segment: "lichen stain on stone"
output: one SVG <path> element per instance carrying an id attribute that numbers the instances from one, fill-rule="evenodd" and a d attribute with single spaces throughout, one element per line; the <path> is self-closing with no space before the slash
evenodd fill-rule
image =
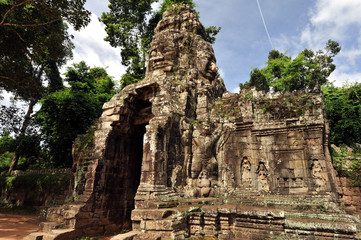
<path id="1" fill-rule="evenodd" d="M 356 220 L 344 221 L 352 218 L 343 213 L 337 195 L 336 176 L 328 149 L 328 130 L 323 99 L 319 93 L 305 92 L 266 94 L 252 90 L 241 94 L 233 94 L 226 91 L 223 80 L 218 77 L 216 61 L 212 47 L 205 39 L 205 30 L 194 11 L 185 5 L 176 5 L 177 11 L 165 12 L 156 29 L 150 49 L 146 77 L 142 81 L 128 86 L 106 103 L 94 135 L 94 149 L 86 154 L 74 153 L 81 157 L 77 162 L 75 200 L 73 204 L 49 209 L 47 220 L 65 225 L 68 230 L 61 233 L 61 237 L 76 237 L 114 232 L 131 226 L 141 239 L 182 239 L 193 236 L 216 236 L 220 239 L 261 238 L 276 237 L 283 239 L 296 237 L 299 231 L 311 238 L 317 232 L 321 239 L 331 239 L 335 236 L 351 238 L 356 237 Z M 332 231 L 332 223 L 322 225 L 316 230 L 309 224 L 298 225 L 288 219 L 296 216 L 289 213 L 301 210 L 324 211 L 344 224 L 344 229 L 338 225 Z M 52 232 L 44 223 L 41 231 Z M 325 221 L 313 218 L 308 220 L 314 223 Z M 191 206 L 199 206 L 196 212 Z"/>

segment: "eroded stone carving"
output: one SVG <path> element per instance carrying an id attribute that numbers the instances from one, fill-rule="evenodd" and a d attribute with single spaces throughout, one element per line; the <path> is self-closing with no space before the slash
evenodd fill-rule
<path id="1" fill-rule="evenodd" d="M 211 179 L 209 178 L 207 170 L 203 169 L 200 173 L 197 180 L 197 184 L 198 192 L 200 197 L 209 197 L 214 196 L 214 190 L 213 188 Z"/>
<path id="2" fill-rule="evenodd" d="M 303 92 L 265 94 L 252 89 L 237 95 L 227 92 L 221 79 L 217 77 L 217 68 L 212 46 L 207 42 L 204 28 L 191 8 L 185 5 L 177 5 L 164 14 L 156 29 L 149 53 L 149 60 L 145 79 L 126 87 L 105 104 L 94 137 L 94 147 L 79 162 L 77 169 L 78 181 L 82 181 L 81 188 L 77 186 L 75 203 L 49 210 L 48 221 L 56 222 L 70 230 L 62 232 L 62 240 L 68 236 L 97 235 L 130 227 L 145 234 L 156 234 L 159 239 L 180 239 L 196 234 L 220 234 L 217 229 L 231 236 L 240 229 L 234 217 L 247 224 L 243 225 L 246 230 L 248 222 L 243 218 L 251 211 L 245 210 L 242 214 L 223 204 L 233 204 L 238 207 L 251 202 L 255 204 L 271 204 L 280 208 L 289 208 L 291 203 L 304 209 L 309 207 L 304 205 L 309 201 L 313 207 L 318 202 L 335 203 L 336 195 L 335 176 L 328 148 L 328 130 L 322 94 Z M 272 216 L 272 223 L 278 224 L 277 231 L 285 231 L 284 216 L 278 212 L 257 215 L 257 209 L 251 212 L 255 224 L 268 222 L 268 217 Z M 202 209 L 193 207 L 200 202 L 205 205 Z M 298 198 L 304 199 L 299 203 L 293 201 Z M 256 225 L 249 228 L 257 229 Z"/>
<path id="3" fill-rule="evenodd" d="M 243 186 L 247 187 L 251 187 L 253 183 L 253 179 L 251 165 L 250 161 L 248 160 L 248 156 L 247 158 L 246 156 L 242 158 L 241 165 L 241 182 Z"/>
<path id="4" fill-rule="evenodd" d="M 258 182 L 258 190 L 264 192 L 269 192 L 268 174 L 267 168 L 263 162 L 259 162 L 258 169 L 257 168 Z"/>
<path id="5" fill-rule="evenodd" d="M 314 159 L 311 166 L 312 170 L 312 175 L 314 182 L 316 191 L 320 191 L 325 189 L 326 177 L 319 161 L 320 160 Z"/>

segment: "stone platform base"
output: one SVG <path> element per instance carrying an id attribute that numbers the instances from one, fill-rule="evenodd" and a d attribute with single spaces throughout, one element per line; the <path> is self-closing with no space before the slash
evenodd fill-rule
<path id="1" fill-rule="evenodd" d="M 226 205 L 213 205 L 210 201 L 208 205 L 201 202 L 188 205 L 184 203 L 175 208 L 151 209 L 135 209 L 132 214 L 133 225 L 133 229 L 140 233 L 133 239 L 225 239 L 240 239 L 244 240 L 267 239 L 320 239 L 325 240 L 332 239 L 360 239 L 358 235 L 360 223 L 359 217 L 343 213 L 328 212 L 321 209 L 317 210 L 313 209 L 300 211 L 275 209 L 265 207 L 253 206 L 245 206 L 232 204 Z"/>

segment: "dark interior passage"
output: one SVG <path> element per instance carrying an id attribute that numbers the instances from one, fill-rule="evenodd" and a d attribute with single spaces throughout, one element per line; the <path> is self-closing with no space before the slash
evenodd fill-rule
<path id="1" fill-rule="evenodd" d="M 105 170 L 106 174 L 105 178 L 104 197 L 102 207 L 108 210 L 107 215 L 108 219 L 117 224 L 125 225 L 123 227 L 130 227 L 130 218 L 131 212 L 134 208 L 134 198 L 140 182 L 141 168 L 142 164 L 143 142 L 146 124 L 142 124 L 138 125 L 134 125 L 127 129 L 127 131 L 121 131 L 124 130 L 121 126 L 115 128 L 109 138 L 106 151 L 106 165 Z"/>
<path id="2" fill-rule="evenodd" d="M 105 174 L 104 178 L 103 199 L 100 207 L 105 210 L 104 213 L 110 221 L 125 228 L 131 228 L 131 212 L 134 208 L 134 198 L 140 183 L 143 152 L 143 141 L 146 131 L 146 127 L 153 116 L 151 112 L 151 103 L 148 99 L 144 99 L 144 94 L 134 96 L 130 107 L 131 111 L 128 116 L 123 118 L 124 120 L 114 124 L 113 129 L 108 138 L 107 145 L 105 152 L 105 163 L 104 170 Z"/>

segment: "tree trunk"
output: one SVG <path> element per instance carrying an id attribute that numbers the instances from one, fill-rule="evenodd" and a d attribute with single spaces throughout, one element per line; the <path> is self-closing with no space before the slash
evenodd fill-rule
<path id="1" fill-rule="evenodd" d="M 28 109 L 23 122 L 22 126 L 20 130 L 20 135 L 19 133 L 18 139 L 20 139 L 25 135 L 26 131 L 31 119 L 31 115 L 34 107 L 37 102 L 38 101 L 33 98 L 32 98 L 29 103 Z M 20 143 L 19 143 L 16 148 L 10 167 L 8 172 L 10 173 L 17 169 L 17 166 L 20 155 L 18 153 L 20 149 Z"/>

